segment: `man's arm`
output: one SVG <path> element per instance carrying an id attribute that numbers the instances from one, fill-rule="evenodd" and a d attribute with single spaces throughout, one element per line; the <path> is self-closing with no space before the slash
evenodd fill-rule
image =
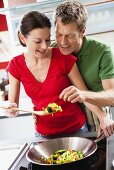
<path id="1" fill-rule="evenodd" d="M 102 84 L 104 91 L 100 92 L 87 92 L 89 93 L 84 92 L 85 97 L 85 101 L 86 101 L 93 104 L 100 106 L 114 106 L 114 78 L 110 79 L 108 79 L 102 80 Z"/>
<path id="2" fill-rule="evenodd" d="M 75 86 L 69 86 L 68 88 L 64 89 L 60 95 L 60 98 L 65 95 L 65 96 L 67 100 L 68 101 L 72 103 L 79 102 L 86 102 L 99 106 L 114 106 L 114 88 L 112 89 L 111 89 L 104 91 L 99 92 L 85 91 L 77 89 Z"/>
<path id="3" fill-rule="evenodd" d="M 84 91 L 80 92 L 79 96 L 81 93 L 82 99 L 81 98 L 80 96 L 80 100 L 81 102 L 84 102 L 82 101 L 81 100 L 86 100 L 85 101 L 95 105 L 102 106 L 114 106 L 114 89 L 109 89 L 109 90 L 98 92 Z"/>

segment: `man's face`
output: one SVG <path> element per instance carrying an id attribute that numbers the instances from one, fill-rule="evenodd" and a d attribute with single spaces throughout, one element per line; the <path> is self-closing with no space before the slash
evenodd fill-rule
<path id="1" fill-rule="evenodd" d="M 76 23 L 63 24 L 62 22 L 58 20 L 56 24 L 56 38 L 58 46 L 62 54 L 67 55 L 73 53 L 71 52 L 78 53 L 79 50 L 81 49 L 83 41 L 84 34 L 85 30 L 80 32 L 77 27 L 76 24 Z"/>

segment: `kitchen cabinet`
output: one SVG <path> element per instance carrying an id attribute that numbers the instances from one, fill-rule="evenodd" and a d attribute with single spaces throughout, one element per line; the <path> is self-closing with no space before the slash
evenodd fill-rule
<path id="1" fill-rule="evenodd" d="M 1 63 L 0 64 L 0 69 L 5 69 L 7 67 L 8 63 L 9 62 L 3 62 Z"/>
<path id="2" fill-rule="evenodd" d="M 6 20 L 6 16 L 1 14 L 0 15 L 0 23 L 3 23 L 1 24 L 0 25 L 0 31 L 3 31 L 8 30 L 7 21 Z M 0 8 L 3 8 L 4 7 L 3 2 L 3 0 L 0 0 Z"/>
<path id="3" fill-rule="evenodd" d="M 3 24 L 0 24 L 0 31 L 4 31 L 9 29 L 8 28 L 6 20 L 6 16 L 1 14 L 0 15 L 0 22 Z"/>

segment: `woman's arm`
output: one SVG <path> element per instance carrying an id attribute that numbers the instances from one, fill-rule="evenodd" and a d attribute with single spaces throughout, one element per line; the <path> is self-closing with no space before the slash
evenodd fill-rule
<path id="1" fill-rule="evenodd" d="M 16 103 L 18 106 L 19 102 L 20 88 L 20 81 L 15 78 L 9 73 L 8 72 L 9 82 L 9 92 L 8 99 L 10 103 Z"/>
<path id="2" fill-rule="evenodd" d="M 17 116 L 17 112 L 15 108 L 17 108 L 19 103 L 19 99 L 20 89 L 20 81 L 15 78 L 9 73 L 8 72 L 9 82 L 9 94 L 8 95 L 9 105 L 8 109 L 5 109 L 5 113 L 8 117 Z"/>

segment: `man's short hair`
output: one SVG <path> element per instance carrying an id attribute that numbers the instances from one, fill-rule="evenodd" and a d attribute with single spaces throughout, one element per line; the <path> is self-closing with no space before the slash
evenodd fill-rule
<path id="1" fill-rule="evenodd" d="M 61 4 L 55 9 L 53 18 L 54 20 L 55 26 L 58 20 L 59 20 L 64 24 L 68 24 L 74 22 L 77 24 L 79 30 L 81 31 L 86 25 L 87 20 L 88 18 L 87 14 L 87 10 L 85 8 L 80 2 L 74 1 L 69 1 L 65 2 Z"/>

